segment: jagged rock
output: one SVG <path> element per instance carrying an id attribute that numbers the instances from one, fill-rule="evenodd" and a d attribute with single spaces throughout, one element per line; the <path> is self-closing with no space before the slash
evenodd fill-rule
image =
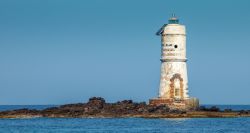
<path id="1" fill-rule="evenodd" d="M 206 111 L 219 112 L 221 110 L 217 107 L 215 106 L 209 107 L 211 108 L 207 108 L 204 106 L 200 106 L 198 110 L 202 111 Z"/>
<path id="2" fill-rule="evenodd" d="M 132 104 L 134 102 L 131 100 L 124 100 L 119 103 L 121 104 Z"/>
<path id="3" fill-rule="evenodd" d="M 187 112 L 184 110 L 173 109 L 169 111 L 170 113 L 179 114 L 185 114 Z"/>
<path id="4" fill-rule="evenodd" d="M 53 107 L 42 110 L 36 110 L 24 109 L 5 111 L 0 112 L 0 118 L 11 118 L 34 117 L 38 116 L 39 117 L 152 117 L 156 118 L 165 117 L 169 117 L 173 118 L 178 117 L 178 118 L 185 117 L 227 117 L 250 116 L 250 111 L 232 111 L 229 109 L 222 111 L 215 106 L 208 108 L 201 106 L 198 111 L 192 111 L 188 112 L 184 110 L 176 109 L 171 109 L 165 105 L 150 105 L 145 102 L 138 103 L 131 100 L 127 100 L 119 101 L 115 103 L 106 103 L 104 98 L 98 97 L 91 97 L 87 103 L 82 103 L 70 104 L 62 105 L 58 107 Z M 230 112 L 230 114 L 228 113 L 226 112 Z"/>
<path id="5" fill-rule="evenodd" d="M 249 112 L 244 110 L 240 110 L 239 113 L 240 114 L 249 114 Z"/>
<path id="6" fill-rule="evenodd" d="M 88 103 L 97 102 L 105 103 L 105 99 L 101 97 L 93 97 L 89 98 L 89 99 Z"/>
<path id="7" fill-rule="evenodd" d="M 204 106 L 200 106 L 198 109 L 198 110 L 203 111 L 207 111 L 207 108 Z"/>
<path id="8" fill-rule="evenodd" d="M 169 112 L 170 109 L 168 109 L 170 108 L 165 105 L 154 106 L 150 105 L 152 106 L 148 106 L 147 111 L 150 113 L 165 113 Z"/>
<path id="9" fill-rule="evenodd" d="M 85 104 L 81 103 L 74 103 L 76 104 L 71 104 L 61 105 L 60 108 L 72 108 L 73 106 L 73 108 L 77 107 L 81 107 Z M 52 108 L 53 108 L 53 107 L 52 106 Z"/>
<path id="10" fill-rule="evenodd" d="M 88 106 L 95 110 L 96 109 L 102 109 L 105 103 L 105 99 L 101 97 L 94 97 L 90 98 L 87 104 Z"/>
<path id="11" fill-rule="evenodd" d="M 217 107 L 215 106 L 212 106 L 209 110 L 209 111 L 218 112 L 221 110 Z"/>

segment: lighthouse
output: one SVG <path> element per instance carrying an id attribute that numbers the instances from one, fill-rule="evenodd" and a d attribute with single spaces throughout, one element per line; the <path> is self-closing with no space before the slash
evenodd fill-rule
<path id="1" fill-rule="evenodd" d="M 186 50 L 186 30 L 185 26 L 180 24 L 178 19 L 175 15 L 171 15 L 173 16 L 168 20 L 168 24 L 164 24 L 156 34 L 156 35 L 161 36 L 161 55 L 160 62 L 161 60 L 160 80 L 158 98 L 150 99 L 149 103 L 155 105 L 161 104 L 165 104 L 173 108 L 184 108 L 198 106 L 198 99 L 194 98 L 190 98 L 188 92 L 188 85 L 187 66 L 186 61 L 187 63 Z"/>

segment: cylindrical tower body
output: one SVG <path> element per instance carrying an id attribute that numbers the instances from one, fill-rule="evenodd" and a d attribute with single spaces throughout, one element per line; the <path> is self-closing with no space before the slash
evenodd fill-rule
<path id="1" fill-rule="evenodd" d="M 181 100 L 185 100 L 189 98 L 188 93 L 188 82 L 187 71 L 186 60 L 187 62 L 186 55 L 186 35 L 185 26 L 180 24 L 179 23 L 177 18 L 173 16 L 173 17 L 169 19 L 169 23 L 164 25 L 158 33 L 158 35 L 161 35 L 161 74 L 160 81 L 159 94 L 159 98 L 164 99 Z"/>

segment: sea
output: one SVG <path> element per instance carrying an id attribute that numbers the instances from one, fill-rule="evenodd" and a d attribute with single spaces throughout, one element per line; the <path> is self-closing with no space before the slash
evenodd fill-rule
<path id="1" fill-rule="evenodd" d="M 250 118 L 246 117 L 241 117 L 237 118 L 166 118 L 162 119 L 142 118 L 33 118 L 11 119 L 0 119 L 0 133 L 215 133 L 250 133 Z M 41 110 L 50 107 L 59 106 L 57 105 L 0 105 L 0 111 L 25 108 Z M 230 108 L 234 110 L 250 110 L 250 105 L 203 105 L 207 107 L 215 106 L 219 107 L 221 110 L 225 109 Z"/>

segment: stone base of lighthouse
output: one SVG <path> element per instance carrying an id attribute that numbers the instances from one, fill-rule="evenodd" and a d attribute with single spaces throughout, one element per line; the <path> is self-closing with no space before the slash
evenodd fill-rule
<path id="1" fill-rule="evenodd" d="M 199 108 L 199 100 L 196 98 L 189 98 L 184 100 L 184 99 L 182 100 L 172 99 L 156 98 L 155 99 L 151 99 L 149 100 L 149 104 L 154 106 L 165 105 L 166 105 L 171 109 L 188 110 L 195 110 Z"/>

